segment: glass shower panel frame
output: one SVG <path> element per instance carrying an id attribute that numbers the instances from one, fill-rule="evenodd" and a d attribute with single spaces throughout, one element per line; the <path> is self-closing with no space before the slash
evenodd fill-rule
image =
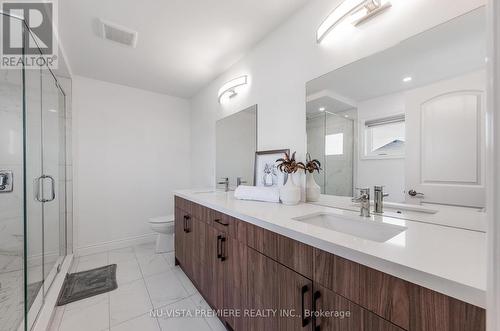
<path id="1" fill-rule="evenodd" d="M 42 129 L 41 96 L 42 90 L 41 73 L 42 67 L 35 69 L 25 70 L 25 158 L 26 198 L 25 202 L 26 212 L 25 222 L 26 226 L 26 305 L 28 325 L 32 325 L 38 314 L 43 304 L 43 284 L 44 280 L 43 261 L 43 205 L 37 200 L 38 184 L 38 180 L 42 175 Z"/>
<path id="2" fill-rule="evenodd" d="M 53 73 L 46 65 L 36 68 L 32 66 L 28 68 L 24 66 L 18 68 L 0 69 L 0 120 L 2 127 L 0 134 L 0 173 L 14 175 L 8 179 L 13 187 L 12 191 L 0 187 L 0 331 L 27 330 L 31 328 L 43 304 L 44 297 L 51 285 L 67 252 L 66 219 L 66 96 Z M 18 22 L 23 53 L 28 42 L 36 42 L 24 20 L 0 12 L 0 20 L 11 19 L 10 24 Z M 46 82 L 41 81 L 44 74 Z M 54 200 L 50 197 L 55 193 Z"/>
<path id="3" fill-rule="evenodd" d="M 25 272 L 24 265 L 25 248 L 24 207 L 24 164 L 23 149 L 24 133 L 23 120 L 24 114 L 23 107 L 24 83 L 22 70 L 0 69 L 0 123 L 2 123 L 2 130 L 0 130 L 0 169 L 2 173 L 12 171 L 11 185 L 13 190 L 0 190 L 0 330 L 16 330 L 23 321 L 25 314 L 24 304 L 25 300 L 24 281 Z M 0 12 L 0 20 L 5 19 L 5 15 Z"/>

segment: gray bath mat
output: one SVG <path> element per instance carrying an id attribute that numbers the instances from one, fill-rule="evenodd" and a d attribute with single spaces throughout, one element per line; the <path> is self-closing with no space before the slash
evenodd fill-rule
<path id="1" fill-rule="evenodd" d="M 59 306 L 87 298 L 114 290 L 117 288 L 116 275 L 116 271 L 117 265 L 114 264 L 94 269 L 71 274 L 67 274 L 61 291 L 58 300 L 57 305 Z"/>

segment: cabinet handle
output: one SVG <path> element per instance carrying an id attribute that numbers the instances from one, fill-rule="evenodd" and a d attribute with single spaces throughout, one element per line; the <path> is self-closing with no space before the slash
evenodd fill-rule
<path id="1" fill-rule="evenodd" d="M 313 330 L 315 331 L 319 331 L 321 330 L 321 326 L 319 325 L 317 325 L 317 316 L 316 312 L 317 308 L 317 301 L 321 296 L 321 292 L 317 291 L 313 293 Z"/>
<path id="2" fill-rule="evenodd" d="M 227 223 L 223 223 L 220 219 L 216 219 L 213 221 L 221 225 L 225 226 L 229 226 L 229 224 Z"/>
<path id="3" fill-rule="evenodd" d="M 225 261 L 226 259 L 224 252 L 225 254 L 225 247 L 224 243 L 226 242 L 226 238 L 222 235 L 218 235 L 217 238 L 217 258 L 221 260 L 221 261 Z"/>
<path id="4" fill-rule="evenodd" d="M 308 325 L 310 321 L 310 317 L 306 317 L 305 314 L 305 303 L 304 305 L 305 299 L 305 295 L 308 291 L 309 289 L 307 285 L 304 285 L 301 290 L 301 309 L 302 323 L 302 327 L 304 327 Z"/>
<path id="5" fill-rule="evenodd" d="M 189 233 L 191 230 L 190 231 L 188 221 L 192 218 L 188 215 L 185 215 L 184 218 L 184 231 L 185 233 Z"/>
<path id="6" fill-rule="evenodd" d="M 221 250 L 221 241 L 222 237 L 223 236 L 219 235 L 217 237 L 217 258 L 220 259 L 221 259 L 222 255 Z"/>
<path id="7" fill-rule="evenodd" d="M 221 261 L 225 261 L 226 259 L 226 244 L 225 246 L 226 239 L 223 235 L 221 238 Z"/>

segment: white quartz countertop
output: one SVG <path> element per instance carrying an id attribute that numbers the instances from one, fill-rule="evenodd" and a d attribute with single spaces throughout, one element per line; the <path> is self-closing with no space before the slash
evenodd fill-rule
<path id="1" fill-rule="evenodd" d="M 483 308 L 486 306 L 486 286 L 487 256 L 486 233 L 445 226 L 376 215 L 372 215 L 367 221 L 376 221 L 400 225 L 407 227 L 406 231 L 385 242 L 371 241 L 296 220 L 294 218 L 320 212 L 324 212 L 352 217 L 353 211 L 305 203 L 301 203 L 295 206 L 286 206 L 282 204 L 240 200 L 234 199 L 234 192 L 226 192 L 198 189 L 175 191 L 174 194 L 189 200 L 312 246 L 430 289 Z M 443 220 L 446 225 L 454 220 Z"/>

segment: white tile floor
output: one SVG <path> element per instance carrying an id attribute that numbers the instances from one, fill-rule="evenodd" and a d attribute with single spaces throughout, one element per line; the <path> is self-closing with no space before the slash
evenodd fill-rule
<path id="1" fill-rule="evenodd" d="M 188 309 L 194 312 L 197 309 L 209 309 L 207 304 L 182 270 L 174 265 L 174 253 L 155 254 L 153 244 L 146 244 L 80 257 L 75 260 L 71 272 L 82 271 L 113 263 L 117 263 L 117 276 L 118 288 L 114 291 L 83 300 L 71 303 L 65 306 L 57 307 L 50 331 L 94 331 L 109 330 L 132 331 L 182 331 L 221 331 L 226 329 L 216 317 L 167 317 L 165 313 L 157 317 L 151 317 L 150 312 L 154 309 L 165 311 L 169 309 Z"/>

